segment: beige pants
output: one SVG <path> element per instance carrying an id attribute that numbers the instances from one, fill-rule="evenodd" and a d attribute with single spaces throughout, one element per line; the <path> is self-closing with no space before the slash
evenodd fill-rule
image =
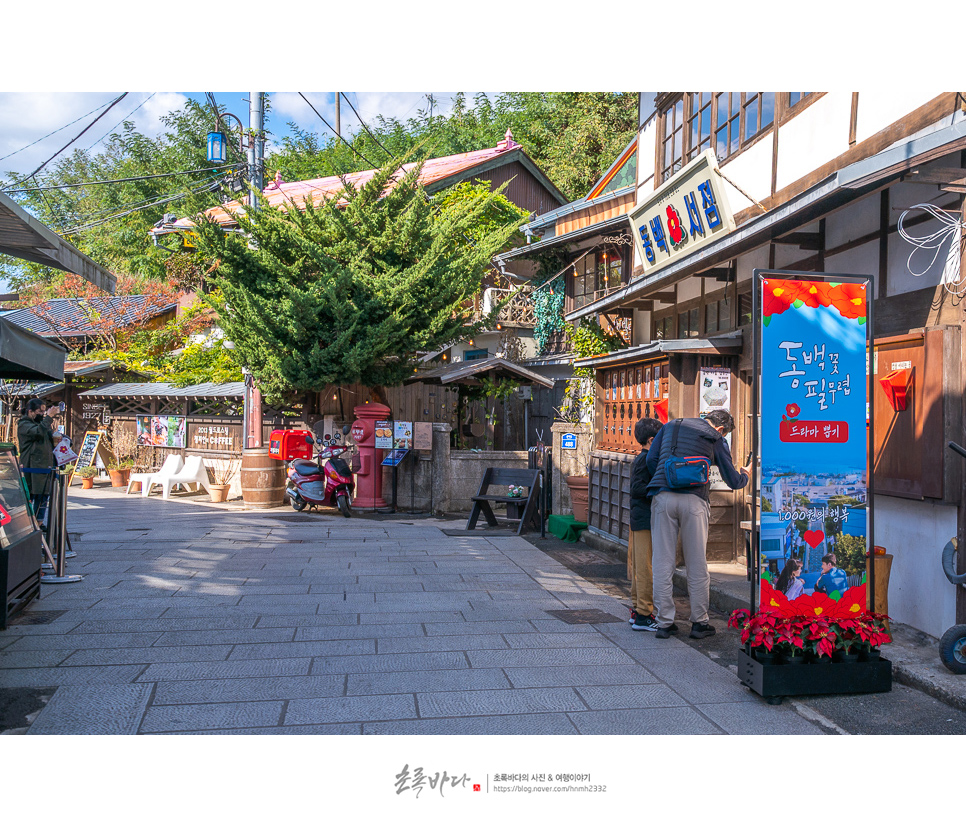
<path id="1" fill-rule="evenodd" d="M 653 568 L 655 617 L 660 627 L 666 627 L 673 623 L 676 611 L 673 599 L 673 573 L 675 568 L 677 540 L 680 534 L 686 569 L 691 623 L 708 623 L 710 580 L 706 554 L 710 513 L 710 504 L 699 496 L 691 493 L 665 491 L 657 494 L 652 501 Z"/>
<path id="2" fill-rule="evenodd" d="M 631 604 L 635 611 L 643 616 L 653 615 L 652 541 L 650 529 L 649 530 L 631 531 L 628 546 L 628 568 L 631 585 Z"/>

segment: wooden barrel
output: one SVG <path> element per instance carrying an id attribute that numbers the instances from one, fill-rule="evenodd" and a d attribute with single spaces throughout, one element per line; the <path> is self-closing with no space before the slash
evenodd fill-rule
<path id="1" fill-rule="evenodd" d="M 286 503 L 285 487 L 286 481 L 285 462 L 269 458 L 269 447 L 243 449 L 240 481 L 243 500 L 247 508 L 256 509 L 264 509 L 281 506 Z"/>

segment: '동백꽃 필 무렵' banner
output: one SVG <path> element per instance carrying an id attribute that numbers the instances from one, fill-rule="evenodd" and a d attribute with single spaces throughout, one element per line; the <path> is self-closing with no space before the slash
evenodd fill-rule
<path id="1" fill-rule="evenodd" d="M 867 283 L 851 281 L 792 279 L 761 273 L 761 370 L 760 607 L 776 613 L 835 616 L 859 613 L 866 608 L 865 565 L 867 517 Z"/>

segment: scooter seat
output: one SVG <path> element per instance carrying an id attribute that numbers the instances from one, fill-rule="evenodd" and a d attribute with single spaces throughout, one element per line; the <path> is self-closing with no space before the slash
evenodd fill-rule
<path id="1" fill-rule="evenodd" d="M 317 474 L 322 471 L 319 466 L 308 461 L 302 460 L 297 460 L 293 462 L 294 470 L 299 474 L 305 476 Z"/>

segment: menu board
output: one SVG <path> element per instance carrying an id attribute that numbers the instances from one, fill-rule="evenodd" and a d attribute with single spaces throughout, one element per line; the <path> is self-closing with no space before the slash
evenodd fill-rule
<path id="1" fill-rule="evenodd" d="M 113 453 L 101 444 L 105 436 L 99 432 L 87 432 L 81 445 L 77 452 L 77 458 L 69 480 L 68 487 L 73 481 L 74 477 L 79 470 L 87 466 L 94 466 L 99 453 L 103 462 L 110 466 L 115 461 Z"/>
<path id="2" fill-rule="evenodd" d="M 393 429 L 393 448 L 398 449 L 411 449 L 413 442 L 413 423 L 404 421 L 395 421 Z"/>
<path id="3" fill-rule="evenodd" d="M 415 422 L 413 434 L 413 449 L 423 451 L 431 451 L 433 438 L 433 424 L 430 422 Z"/>
<path id="4" fill-rule="evenodd" d="M 393 449 L 393 427 L 391 421 L 375 421 L 375 449 Z"/>

